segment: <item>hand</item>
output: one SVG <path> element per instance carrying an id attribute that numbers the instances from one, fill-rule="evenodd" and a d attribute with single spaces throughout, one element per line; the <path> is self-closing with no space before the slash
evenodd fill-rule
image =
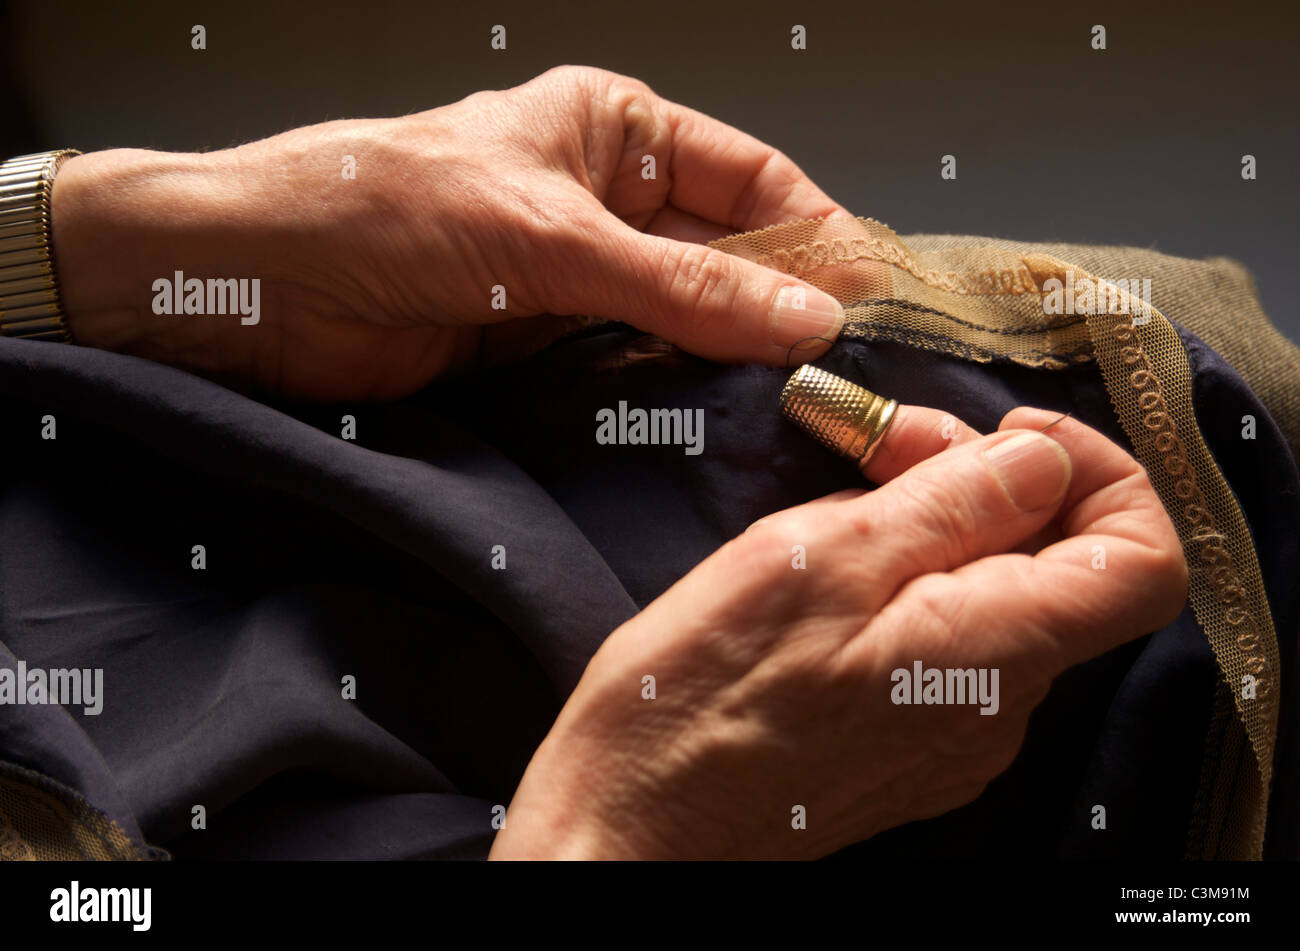
<path id="1" fill-rule="evenodd" d="M 116 149 L 69 159 L 55 180 L 52 220 L 56 267 L 74 339 L 83 344 L 121 350 L 291 396 L 312 399 L 390 399 L 417 390 L 439 374 L 481 358 L 533 349 L 590 316 L 626 321 L 707 358 L 780 364 L 801 340 L 791 363 L 819 356 L 838 333 L 844 314 L 834 299 L 804 283 L 697 243 L 795 218 L 847 215 L 780 153 L 713 119 L 660 98 L 639 81 L 595 69 L 561 66 L 515 89 L 478 93 L 452 105 L 403 118 L 328 122 L 203 156 Z M 245 327 L 237 317 L 155 316 L 153 282 L 179 270 L 187 277 L 261 279 L 261 320 Z M 505 310 L 492 309 L 494 286 L 505 288 Z M 342 177 L 344 156 L 355 159 L 355 179 Z M 655 159 L 655 178 L 642 177 L 647 154 Z M 520 321 L 546 313 L 570 320 Z M 804 288 L 804 308 L 787 290 Z"/>
<path id="2" fill-rule="evenodd" d="M 998 433 L 982 437 L 965 428 L 946 441 L 938 411 L 903 406 L 866 473 L 883 486 L 872 492 L 850 490 L 766 517 L 731 541 L 609 637 L 596 655 L 527 769 L 492 848 L 492 857 L 731 858 L 816 858 L 897 825 L 947 812 L 974 799 L 1016 757 L 1032 710 L 1063 670 L 1170 622 L 1186 602 L 1187 572 L 1178 537 L 1139 463 L 1099 433 L 1070 418 L 1039 434 L 1055 415 L 1023 407 L 1006 416 Z M 912 671 L 915 660 L 925 667 L 998 670 L 997 699 L 982 706 L 895 704 L 896 670 Z M 795 545 L 806 548 L 806 571 L 791 567 Z M 656 677 L 656 699 L 642 699 L 644 676 Z M 793 807 L 806 809 L 806 830 L 792 829 Z M 1106 548 L 1106 570 L 1092 568 L 1097 545 Z"/>

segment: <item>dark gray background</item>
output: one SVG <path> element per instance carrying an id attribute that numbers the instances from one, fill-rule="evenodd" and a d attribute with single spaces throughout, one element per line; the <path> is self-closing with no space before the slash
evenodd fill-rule
<path id="1" fill-rule="evenodd" d="M 0 153 L 70 146 L 88 150 L 118 146 L 186 150 L 222 147 L 327 118 L 401 114 L 452 101 L 478 89 L 514 86 L 553 65 L 582 62 L 641 77 L 663 95 L 715 115 L 783 149 L 844 206 L 899 230 L 982 234 L 1017 239 L 1132 244 L 1183 256 L 1234 256 L 1254 272 L 1267 313 L 1292 339 L 1300 341 L 1297 153 L 1296 11 L 1257 4 L 1193 4 L 1158 12 L 1111 4 L 727 3 L 432 3 L 56 2 L 12 3 L 0 23 L 5 88 Z M 941 181 L 938 164 L 944 152 L 957 156 L 958 180 Z M 489 49 L 490 28 L 500 22 L 509 30 L 507 51 Z M 1259 180 L 1240 179 L 1242 154 L 1257 156 Z M 808 27 L 808 50 L 790 50 L 793 23 Z M 190 26 L 207 26 L 208 50 L 190 49 Z M 1107 26 L 1108 50 L 1090 49 L 1092 24 Z"/>

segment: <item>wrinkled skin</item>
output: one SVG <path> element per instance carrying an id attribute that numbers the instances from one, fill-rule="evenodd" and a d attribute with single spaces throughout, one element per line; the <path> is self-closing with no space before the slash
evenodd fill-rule
<path id="1" fill-rule="evenodd" d="M 783 364 L 793 344 L 816 333 L 827 339 L 806 343 L 797 360 L 823 353 L 839 329 L 792 323 L 773 330 L 768 315 L 782 287 L 804 287 L 811 310 L 839 305 L 815 288 L 697 242 L 797 218 L 848 215 L 782 154 L 733 128 L 659 97 L 640 81 L 594 69 L 561 66 L 515 89 L 476 93 L 454 104 L 402 118 L 335 121 L 306 127 L 238 147 L 200 155 L 116 149 L 72 158 L 56 177 L 53 205 L 55 250 L 65 307 L 77 341 L 131 353 L 301 400 L 390 399 L 414 392 L 440 374 L 488 357 L 483 346 L 510 354 L 535 349 L 586 315 L 629 322 L 707 358 Z M 164 319 L 151 313 L 152 282 L 179 269 L 188 277 L 261 278 L 263 320 L 254 327 L 218 319 Z M 493 287 L 505 288 L 505 310 L 493 310 Z M 645 154 L 656 160 L 655 178 L 642 178 Z M 355 179 L 342 177 L 344 156 L 355 159 Z"/>
<path id="2" fill-rule="evenodd" d="M 996 472 L 984 451 L 1048 425 L 1052 415 L 1020 408 L 988 437 L 947 425 L 938 411 L 904 406 L 866 473 L 881 489 L 847 492 L 769 516 L 727 544 L 605 641 L 530 764 L 494 843 L 492 857 L 813 857 L 970 801 L 1015 758 L 1030 713 L 1062 670 L 1170 622 L 1186 599 L 1187 571 L 1176 536 L 1140 465 L 1088 426 L 1066 419 Z M 847 214 L 777 151 L 714 120 L 659 98 L 641 82 L 596 70 L 562 66 L 524 85 L 403 118 L 329 122 L 203 156 L 117 149 L 70 159 L 55 180 L 51 231 L 64 306 L 77 343 L 137 354 L 251 389 L 312 400 L 393 399 L 482 360 L 530 352 L 587 315 L 626 321 L 707 358 L 775 364 L 818 357 L 838 333 L 843 313 L 821 293 L 786 276 L 703 246 L 702 241 L 793 219 Z M 155 317 L 152 282 L 182 269 L 188 277 L 262 279 L 262 321 L 246 328 L 233 318 Z M 997 668 L 1001 693 L 995 716 L 971 705 L 895 705 L 891 672 L 919 661 L 936 668 Z M 808 314 L 772 310 L 792 285 L 808 293 Z M 1094 546 L 1106 548 L 1107 570 L 1092 569 Z M 806 549 L 807 569 L 792 567 L 793 546 Z M 656 157 L 656 177 L 643 178 L 644 155 Z M 505 288 L 506 309 L 491 308 L 496 286 Z M 655 699 L 642 698 L 644 677 L 655 677 Z M 796 806 L 806 810 L 806 829 L 791 827 Z M 356 178 L 341 175 L 345 155 L 356 160 Z"/>
<path id="3" fill-rule="evenodd" d="M 1184 604 L 1188 576 L 1177 536 L 1142 468 L 1125 451 L 1071 418 L 1029 438 L 1039 452 L 1011 459 L 1011 476 L 995 474 L 982 450 L 1048 426 L 1056 415 L 1022 407 L 1005 417 L 998 433 L 982 437 L 964 428 L 948 441 L 938 411 L 906 406 L 867 473 L 885 485 L 872 492 L 847 491 L 766 517 L 730 542 L 607 638 L 527 770 L 494 845 L 492 857 L 815 858 L 894 826 L 944 812 L 971 801 L 1014 760 L 1031 712 L 1063 669 L 1171 622 Z M 918 661 L 931 668 L 998 668 L 1001 700 L 994 716 L 972 705 L 896 705 L 890 672 Z M 806 570 L 791 568 L 794 545 L 806 548 Z M 1107 569 L 1092 568 L 1095 545 L 1106 547 Z M 656 697 L 643 699 L 642 677 L 655 676 Z M 791 828 L 794 807 L 806 810 L 806 829 Z"/>

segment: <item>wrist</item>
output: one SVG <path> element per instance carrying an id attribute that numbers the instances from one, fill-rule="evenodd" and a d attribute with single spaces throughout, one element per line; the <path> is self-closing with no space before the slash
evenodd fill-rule
<path id="1" fill-rule="evenodd" d="M 239 189 L 220 175 L 219 153 L 208 155 L 125 149 L 90 153 L 67 160 L 55 179 L 51 205 L 51 236 L 63 307 L 73 340 L 79 344 L 130 353 L 191 368 L 220 372 L 231 370 L 251 328 L 240 326 L 238 318 L 211 320 L 155 313 L 156 280 L 172 281 L 177 270 L 187 277 L 251 277 L 247 256 L 257 235 L 247 216 L 240 211 Z"/>
<path id="2" fill-rule="evenodd" d="M 589 757 L 569 749 L 562 753 L 549 736 L 535 754 L 507 810 L 504 827 L 496 834 L 489 856 L 490 860 L 600 860 L 650 858 L 650 853 L 619 832 L 618 823 L 606 818 L 605 798 L 599 791 L 574 783 L 577 775 L 600 775 L 605 783 L 616 784 L 610 762 L 598 766 Z M 581 768 L 581 763 L 591 763 L 592 769 Z"/>
<path id="3" fill-rule="evenodd" d="M 682 801 L 663 787 L 663 777 L 632 754 L 616 751 L 601 743 L 594 747 L 566 729 L 573 722 L 565 713 L 535 753 L 508 808 L 505 823 L 493 843 L 489 859 L 626 860 L 659 860 L 730 855 L 735 852 L 734 843 L 717 842 L 718 834 L 728 827 L 722 816 L 685 815 Z"/>

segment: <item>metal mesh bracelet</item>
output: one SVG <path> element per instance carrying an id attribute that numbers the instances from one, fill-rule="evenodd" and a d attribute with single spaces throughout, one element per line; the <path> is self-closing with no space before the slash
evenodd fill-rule
<path id="1" fill-rule="evenodd" d="M 15 157 L 0 165 L 0 335 L 32 339 L 67 341 L 71 337 L 62 309 L 54 267 L 51 237 L 51 199 L 55 175 L 65 159 L 82 153 L 75 150 L 62 150 Z"/>

